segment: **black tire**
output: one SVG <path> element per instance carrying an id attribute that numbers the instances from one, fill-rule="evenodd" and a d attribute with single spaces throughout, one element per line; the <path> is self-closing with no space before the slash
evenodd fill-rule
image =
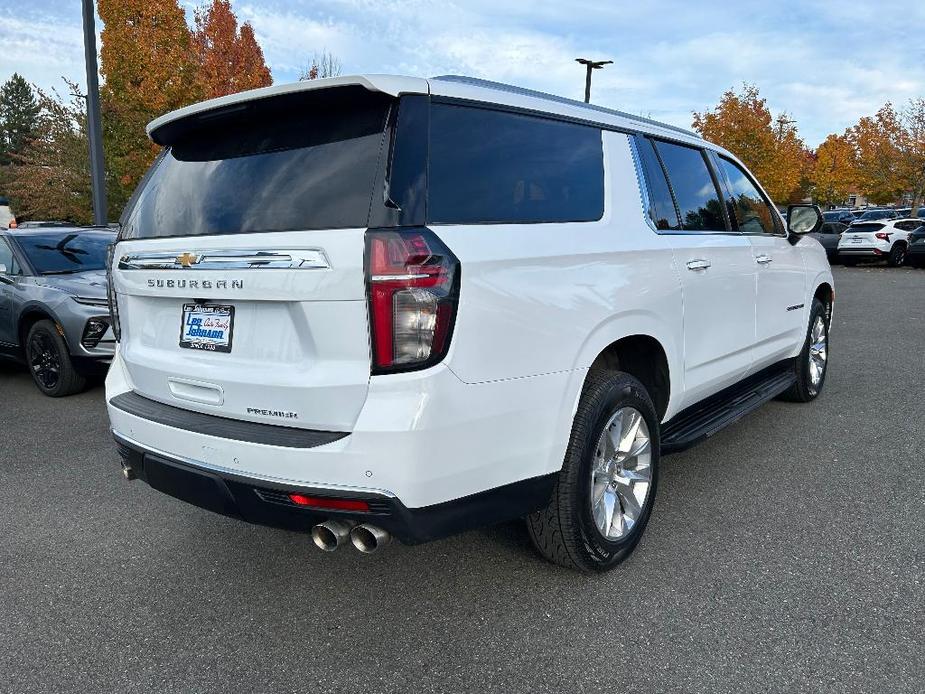
<path id="1" fill-rule="evenodd" d="M 586 572 L 599 572 L 611 569 L 629 556 L 639 541 L 650 516 L 657 489 L 659 454 L 659 422 L 650 397 L 643 386 L 636 378 L 621 372 L 593 370 L 588 374 L 578 406 L 564 463 L 548 506 L 526 517 L 528 532 L 538 551 L 548 560 L 565 567 Z M 611 418 L 620 408 L 631 407 L 641 413 L 649 432 L 651 481 L 640 512 L 631 529 L 618 541 L 609 541 L 598 529 L 591 512 L 591 487 L 592 463 L 596 455 L 598 441 Z"/>
<path id="2" fill-rule="evenodd" d="M 86 378 L 76 370 L 72 361 L 66 343 L 52 320 L 41 320 L 32 325 L 27 334 L 24 350 L 27 365 L 36 385 L 43 394 L 52 397 L 62 397 L 82 391 L 86 385 Z"/>
<path id="3" fill-rule="evenodd" d="M 892 248 L 888 257 L 888 266 L 893 267 L 900 267 L 904 264 L 907 250 L 905 245 L 901 243 L 896 243 Z"/>
<path id="4" fill-rule="evenodd" d="M 796 382 L 780 396 L 781 399 L 793 402 L 809 402 L 815 399 L 823 389 L 827 372 L 827 363 L 829 343 L 829 326 L 825 306 L 817 299 L 813 299 L 804 345 L 794 364 Z M 810 352 L 812 345 L 812 331 L 818 317 L 821 317 L 825 339 L 826 359 L 822 372 L 821 379 L 815 384 L 811 375 Z"/>

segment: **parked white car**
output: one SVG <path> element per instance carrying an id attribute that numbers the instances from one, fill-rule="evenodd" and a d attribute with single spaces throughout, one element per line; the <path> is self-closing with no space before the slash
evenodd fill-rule
<path id="1" fill-rule="evenodd" d="M 7 198 L 0 196 L 0 228 L 9 228 L 12 222 L 15 227 L 15 217 L 12 211 Z"/>
<path id="2" fill-rule="evenodd" d="M 845 265 L 854 265 L 861 260 L 885 260 L 893 268 L 904 264 L 908 250 L 908 241 L 909 233 L 922 225 L 922 219 L 908 218 L 893 220 L 883 220 L 872 222 L 855 222 L 842 234 L 838 244 L 838 255 Z"/>
<path id="3" fill-rule="evenodd" d="M 270 87 L 189 106 L 151 122 L 148 135 L 165 149 L 130 205 L 110 264 L 113 318 L 120 343 L 105 386 L 111 423 L 126 475 L 193 504 L 250 521 L 304 530 L 325 551 L 347 544 L 370 553 L 392 538 L 411 544 L 522 516 L 541 554 L 564 566 L 589 571 L 611 569 L 635 548 L 654 505 L 661 455 L 695 444 L 777 395 L 804 403 L 817 397 L 825 381 L 834 295 L 832 274 L 821 245 L 803 234 L 818 230 L 822 213 L 814 206 L 793 206 L 786 224 L 752 176 L 734 156 L 685 130 L 610 110 L 508 86 L 457 77 L 425 79 L 368 75 Z"/>

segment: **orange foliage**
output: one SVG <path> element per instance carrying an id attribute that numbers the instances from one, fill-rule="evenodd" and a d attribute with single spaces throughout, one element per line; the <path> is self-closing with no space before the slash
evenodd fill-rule
<path id="1" fill-rule="evenodd" d="M 211 4 L 197 9 L 195 13 L 195 29 L 192 35 L 192 45 L 199 68 L 198 78 L 201 90 L 207 99 L 260 87 L 269 86 L 272 82 L 271 72 L 265 63 L 262 51 L 255 38 L 252 26 L 246 21 L 238 28 L 237 19 L 230 6 L 230 0 L 212 0 Z"/>
<path id="2" fill-rule="evenodd" d="M 774 120 L 765 99 L 761 98 L 757 87 L 745 84 L 742 93 L 737 95 L 732 89 L 725 93 L 717 106 L 711 111 L 693 114 L 693 127 L 706 139 L 722 146 L 740 158 L 756 176 L 774 201 L 782 203 L 796 196 L 806 169 L 806 151 L 792 120 L 781 114 Z"/>

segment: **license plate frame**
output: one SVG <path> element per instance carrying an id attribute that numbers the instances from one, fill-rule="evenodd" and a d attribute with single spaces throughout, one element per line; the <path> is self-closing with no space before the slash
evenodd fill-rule
<path id="1" fill-rule="evenodd" d="M 209 352 L 229 353 L 232 351 L 234 328 L 234 320 L 235 306 L 228 304 L 221 304 L 197 302 L 187 302 L 182 305 L 180 327 L 179 346 L 183 348 Z M 188 329 L 188 322 L 191 317 L 208 317 L 217 318 L 219 322 L 214 325 L 193 326 L 189 327 L 208 331 L 213 330 L 227 331 L 227 336 L 219 339 L 215 337 L 190 335 Z M 221 322 L 223 318 L 227 318 L 227 328 Z"/>

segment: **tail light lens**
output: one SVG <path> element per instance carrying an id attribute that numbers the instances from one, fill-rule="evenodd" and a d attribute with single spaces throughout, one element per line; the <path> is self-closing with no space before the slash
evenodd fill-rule
<path id="1" fill-rule="evenodd" d="M 367 284 L 374 374 L 391 373 L 427 368 L 443 359 L 449 347 L 457 309 L 460 268 L 458 258 L 426 227 L 400 230 L 369 230 L 366 237 Z"/>
<path id="2" fill-rule="evenodd" d="M 892 234 L 885 232 L 879 232 L 875 233 L 875 238 L 885 241 L 889 241 L 890 239 L 890 235 Z"/>
<path id="3" fill-rule="evenodd" d="M 121 330 L 116 292 L 114 286 L 112 270 L 114 261 L 116 244 L 114 243 L 107 248 L 107 266 L 106 270 L 107 286 L 107 294 L 110 317 L 110 322 L 116 342 L 121 341 Z"/>

